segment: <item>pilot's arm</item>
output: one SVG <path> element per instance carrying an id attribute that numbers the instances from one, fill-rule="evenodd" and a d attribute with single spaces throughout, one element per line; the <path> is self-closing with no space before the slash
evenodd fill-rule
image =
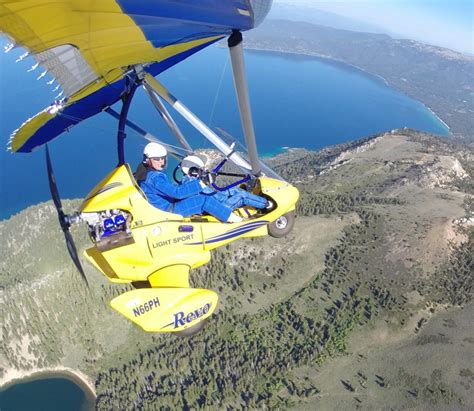
<path id="1" fill-rule="evenodd" d="M 199 180 L 195 179 L 189 179 L 191 180 L 180 185 L 176 185 L 170 182 L 166 174 L 162 172 L 155 172 L 150 177 L 150 182 L 159 193 L 167 197 L 172 198 L 179 200 L 198 194 L 202 191 L 203 185 Z"/>

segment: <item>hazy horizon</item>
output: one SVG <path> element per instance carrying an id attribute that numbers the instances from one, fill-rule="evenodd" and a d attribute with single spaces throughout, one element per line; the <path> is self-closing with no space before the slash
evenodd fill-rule
<path id="1" fill-rule="evenodd" d="M 322 11 L 334 13 L 342 16 L 384 28 L 392 35 L 396 33 L 403 38 L 408 38 L 430 44 L 448 48 L 461 52 L 474 55 L 474 43 L 473 24 L 474 8 L 473 3 L 467 0 L 455 0 L 451 2 L 440 0 L 334 0 L 330 2 L 326 0 L 273 0 L 277 4 L 282 4 L 311 7 Z"/>

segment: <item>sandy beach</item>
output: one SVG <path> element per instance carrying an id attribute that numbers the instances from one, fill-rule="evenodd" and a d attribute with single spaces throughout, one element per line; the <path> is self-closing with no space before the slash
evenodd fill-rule
<path id="1" fill-rule="evenodd" d="M 96 396 L 94 381 L 88 376 L 80 371 L 71 368 L 63 367 L 52 367 L 54 368 L 41 369 L 37 368 L 26 370 L 8 369 L 0 379 L 0 390 L 4 390 L 13 384 L 20 382 L 19 380 L 28 379 L 42 378 L 55 375 L 70 379 L 71 380 L 82 387 L 86 393 L 88 397 L 95 398 Z"/>

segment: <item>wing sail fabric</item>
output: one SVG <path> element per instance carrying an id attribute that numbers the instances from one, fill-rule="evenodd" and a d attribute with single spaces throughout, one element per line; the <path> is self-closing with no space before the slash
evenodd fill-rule
<path id="1" fill-rule="evenodd" d="M 86 60 L 82 56 L 78 49 L 71 45 L 61 45 L 49 49 L 36 55 L 35 58 L 37 62 L 51 74 L 62 87 L 65 96 L 70 96 L 94 81 L 98 79 L 98 76 Z"/>

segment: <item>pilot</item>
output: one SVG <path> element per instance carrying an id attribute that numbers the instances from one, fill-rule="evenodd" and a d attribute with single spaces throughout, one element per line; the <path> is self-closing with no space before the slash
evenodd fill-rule
<path id="1" fill-rule="evenodd" d="M 206 185 L 203 189 L 203 193 L 213 196 L 217 200 L 228 207 L 232 210 L 245 206 L 249 206 L 259 209 L 271 208 L 270 207 L 269 201 L 265 198 L 236 187 L 231 188 L 223 191 L 215 191 Z M 204 162 L 197 156 L 192 155 L 184 158 L 180 163 L 180 167 L 184 175 L 182 180 L 182 184 L 195 180 L 207 175 L 204 165 Z"/>
<path id="2" fill-rule="evenodd" d="M 165 147 L 158 143 L 151 142 L 145 146 L 143 160 L 141 164 L 139 165 L 135 174 L 135 178 L 149 201 L 152 205 L 164 211 L 176 213 L 186 217 L 205 212 L 215 217 L 221 221 L 232 223 L 241 222 L 242 218 L 234 214 L 230 208 L 222 204 L 214 198 L 203 193 L 203 190 L 206 186 L 203 181 L 194 180 L 178 186 L 170 182 L 164 170 L 167 164 L 167 151 Z"/>

